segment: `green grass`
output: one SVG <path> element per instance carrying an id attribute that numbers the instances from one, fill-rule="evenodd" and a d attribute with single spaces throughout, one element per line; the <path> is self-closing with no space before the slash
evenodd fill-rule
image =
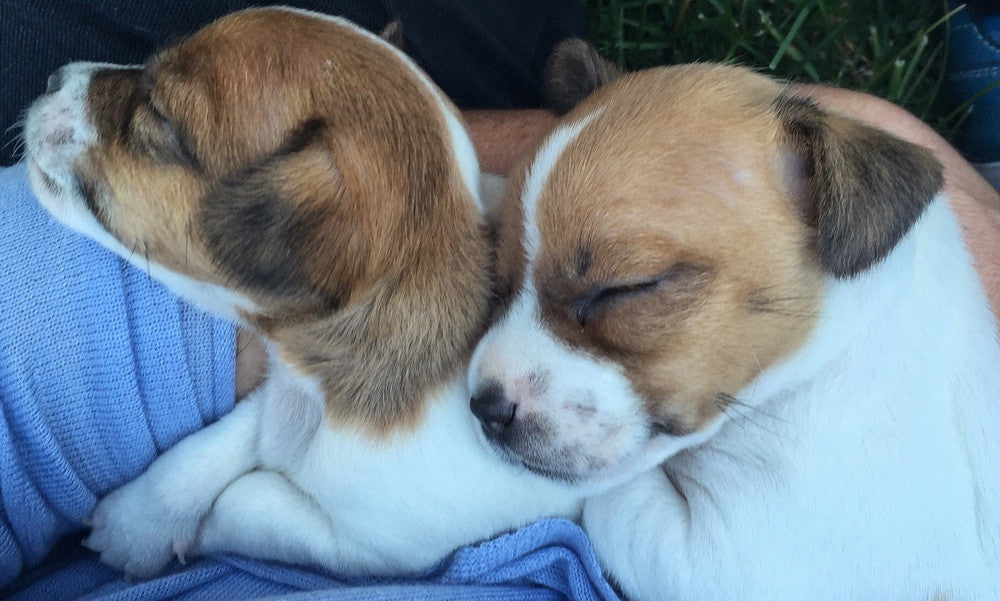
<path id="1" fill-rule="evenodd" d="M 964 116 L 964 110 L 953 110 L 944 99 L 943 88 L 948 33 L 946 3 L 942 0 L 685 0 L 583 0 L 593 39 L 603 55 L 631 70 L 655 65 L 699 61 L 730 61 L 750 66 L 788 81 L 822 83 L 868 92 L 902 105 L 950 138 Z"/>

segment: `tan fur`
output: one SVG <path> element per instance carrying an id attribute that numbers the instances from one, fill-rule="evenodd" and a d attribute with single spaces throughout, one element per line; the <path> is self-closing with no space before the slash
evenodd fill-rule
<path id="1" fill-rule="evenodd" d="M 822 284 L 816 260 L 808 250 L 810 242 L 793 208 L 785 203 L 779 156 L 773 150 L 779 125 L 767 107 L 780 90 L 777 85 L 748 76 L 738 84 L 726 80 L 727 70 L 697 67 L 667 71 L 638 81 L 629 75 L 614 85 L 619 91 L 609 105 L 601 91 L 575 111 L 579 116 L 603 106 L 603 115 L 571 145 L 563 159 L 577 167 L 554 171 L 539 201 L 539 229 L 547 244 L 538 261 L 539 297 L 652 279 L 682 263 L 698 268 L 697 282 L 666 283 L 650 293 L 624 299 L 601 309 L 582 327 L 575 321 L 569 303 L 559 303 L 546 314 L 556 331 L 571 343 L 624 362 L 628 376 L 644 398 L 657 401 L 650 413 L 689 432 L 719 414 L 719 393 L 734 395 L 765 366 L 799 345 L 812 324 Z M 577 277 L 573 262 L 582 248 L 593 257 L 588 274 Z M 687 90 L 683 103 L 671 90 Z M 799 249 L 798 253 L 773 252 L 775 248 Z M 679 142 L 698 139 L 697 147 Z M 572 199 L 571 211 L 562 200 Z"/>
<path id="2" fill-rule="evenodd" d="M 844 278 L 880 259 L 906 230 L 940 185 L 940 169 L 926 152 L 785 95 L 784 86 L 746 70 L 724 65 L 688 65 L 627 75 L 583 101 L 567 119 L 597 115 L 561 156 L 538 200 L 538 226 L 544 245 L 537 260 L 535 282 L 545 322 L 564 342 L 624 365 L 628 379 L 646 401 L 648 413 L 675 434 L 694 431 L 728 408 L 736 393 L 770 365 L 799 347 L 815 322 L 825 271 Z M 882 170 L 866 168 L 866 160 L 880 166 L 883 155 L 914 162 L 927 176 L 917 182 L 883 181 Z M 913 214 L 899 214 L 898 204 L 882 197 L 898 188 L 913 196 Z"/>
<path id="3" fill-rule="evenodd" d="M 91 190 L 99 217 L 124 244 L 175 271 L 236 290 L 253 300 L 262 311 L 245 317 L 276 343 L 288 361 L 324 382 L 330 418 L 379 434 L 415 422 L 427 387 L 458 371 L 484 321 L 488 297 L 488 252 L 481 218 L 446 145 L 447 129 L 432 93 L 402 60 L 352 30 L 330 22 L 290 12 L 257 9 L 228 16 L 153 58 L 141 71 L 109 72 L 95 76 L 88 107 L 99 130 L 99 142 L 77 168 L 81 179 Z"/>

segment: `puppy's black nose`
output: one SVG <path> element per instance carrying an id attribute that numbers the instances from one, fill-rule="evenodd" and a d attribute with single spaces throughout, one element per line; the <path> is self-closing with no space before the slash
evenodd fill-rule
<path id="1" fill-rule="evenodd" d="M 481 422 L 487 435 L 494 438 L 502 437 L 507 428 L 513 423 L 517 406 L 506 397 L 500 385 L 495 383 L 490 383 L 476 391 L 471 400 L 471 410 Z"/>
<path id="2" fill-rule="evenodd" d="M 64 72 L 64 68 L 60 68 L 49 76 L 47 80 L 46 93 L 53 93 L 58 91 L 63 87 L 65 78 Z"/>

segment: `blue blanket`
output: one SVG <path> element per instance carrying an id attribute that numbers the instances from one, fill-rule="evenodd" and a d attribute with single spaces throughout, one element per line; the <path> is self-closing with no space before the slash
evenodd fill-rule
<path id="1" fill-rule="evenodd" d="M 560 520 L 543 521 L 475 547 L 462 548 L 433 571 L 398 580 L 359 582 L 290 567 L 230 557 L 207 558 L 173 570 L 161 578 L 131 586 L 79 545 L 84 529 L 82 522 L 102 495 L 135 477 L 160 453 L 186 435 L 221 417 L 232 408 L 234 396 L 235 335 L 231 325 L 207 316 L 178 301 L 144 273 L 83 238 L 61 228 L 38 206 L 25 182 L 25 170 L 21 166 L 0 170 L 0 249 L 0 418 L 0 596 L 18 600 L 81 599 L 121 600 L 282 598 L 287 599 L 617 599 L 601 574 L 587 538 L 575 524 Z"/>

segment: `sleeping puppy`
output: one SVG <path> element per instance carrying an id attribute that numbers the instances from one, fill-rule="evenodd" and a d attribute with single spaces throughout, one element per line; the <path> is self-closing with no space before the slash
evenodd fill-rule
<path id="1" fill-rule="evenodd" d="M 576 516 L 580 497 L 565 486 L 501 461 L 482 444 L 465 385 L 466 362 L 485 324 L 491 296 L 490 255 L 480 208 L 478 162 L 455 109 L 408 59 L 387 43 L 340 19 L 289 9 L 259 9 L 225 17 L 138 67 L 70 63 L 51 77 L 48 92 L 30 107 L 26 130 L 30 176 L 40 200 L 56 219 L 105 245 L 198 305 L 253 329 L 265 339 L 270 353 L 269 377 L 221 421 L 179 442 L 136 480 L 107 496 L 97 507 L 88 544 L 107 563 L 136 578 L 154 575 L 176 556 L 224 552 L 319 566 L 344 574 L 394 574 L 429 568 L 454 549 L 545 516 Z"/>
<path id="2" fill-rule="evenodd" d="M 606 570 L 636 600 L 1000 600 L 1000 357 L 994 321 L 947 199 L 940 195 L 941 168 L 929 152 L 841 116 L 829 113 L 767 78 L 735 66 L 703 64 L 654 69 L 621 77 L 574 108 L 512 180 L 500 222 L 498 271 L 503 295 L 501 317 L 478 345 L 469 370 L 474 409 L 495 449 L 509 460 L 555 480 L 578 484 L 632 480 L 587 500 L 583 520 Z"/>

